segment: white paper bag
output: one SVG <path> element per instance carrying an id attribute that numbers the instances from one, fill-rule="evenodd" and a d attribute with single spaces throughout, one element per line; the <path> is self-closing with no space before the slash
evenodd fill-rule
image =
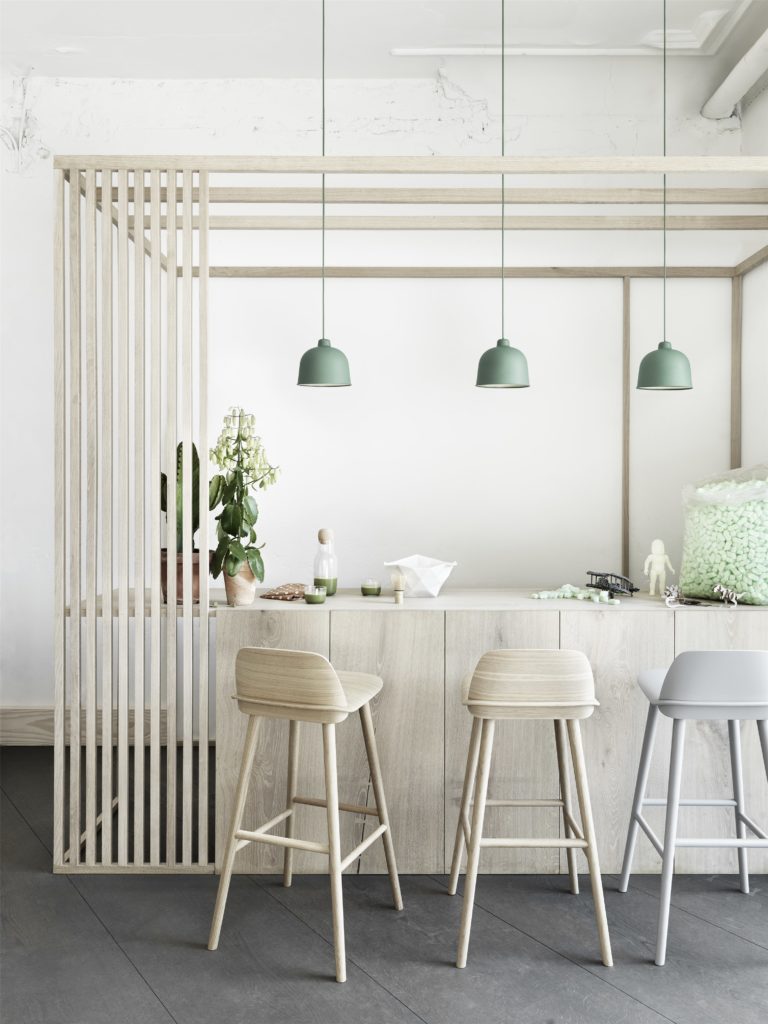
<path id="1" fill-rule="evenodd" d="M 405 578 L 405 595 L 412 597 L 437 597 L 442 586 L 457 563 L 444 561 L 420 555 L 413 555 L 396 561 L 384 563 L 386 567 L 399 571 Z"/>

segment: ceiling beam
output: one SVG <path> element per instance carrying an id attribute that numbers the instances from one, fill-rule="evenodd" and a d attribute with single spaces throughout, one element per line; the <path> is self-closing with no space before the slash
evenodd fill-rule
<path id="1" fill-rule="evenodd" d="M 374 188 L 356 187 L 342 188 L 328 187 L 325 196 L 327 204 L 467 204 L 501 204 L 501 188 Z M 527 188 L 511 186 L 505 188 L 505 202 L 510 205 L 589 204 L 661 204 L 663 200 L 662 188 Z M 209 203 L 216 204 L 284 203 L 289 204 L 321 203 L 323 191 L 318 187 L 251 187 L 214 187 L 209 189 Z M 668 204 L 768 204 L 768 188 L 667 188 Z M 167 191 L 164 187 L 161 191 L 161 202 L 167 201 Z M 199 191 L 193 188 L 193 202 L 199 201 Z M 129 189 L 129 201 L 135 201 L 134 189 Z M 113 201 L 117 201 L 117 189 L 113 188 Z M 145 201 L 149 201 L 149 190 L 145 188 Z M 101 188 L 96 195 L 101 202 Z"/>
<path id="2" fill-rule="evenodd" d="M 485 230 L 498 231 L 503 225 L 499 216 L 326 216 L 324 225 L 326 230 L 348 231 L 365 230 L 433 231 L 438 230 L 480 231 Z M 504 218 L 504 228 L 511 231 L 662 231 L 663 219 L 659 216 L 511 216 Z M 209 219 L 210 230 L 291 230 L 314 231 L 323 228 L 323 219 L 319 216 L 214 216 Z M 669 231 L 721 231 L 768 230 L 768 216 L 667 216 L 666 226 Z M 198 228 L 198 221 L 195 217 L 193 226 Z M 149 226 L 149 218 L 145 218 L 145 226 Z M 134 225 L 134 217 L 128 222 Z M 167 226 L 163 217 L 162 226 Z"/>
<path id="3" fill-rule="evenodd" d="M 424 266 L 420 267 L 394 266 L 335 266 L 325 268 L 325 278 L 399 279 L 404 278 L 433 279 L 497 279 L 501 276 L 499 267 Z M 508 267 L 504 271 L 504 278 L 546 279 L 551 278 L 663 278 L 664 270 L 661 266 L 589 267 Z M 300 278 L 317 279 L 323 276 L 322 267 L 316 266 L 211 266 L 208 275 L 213 278 L 278 278 L 293 279 Z M 734 267 L 685 266 L 687 267 L 667 267 L 667 278 L 731 278 L 734 273 Z M 199 268 L 193 267 L 193 276 L 199 276 Z"/>
<path id="4" fill-rule="evenodd" d="M 765 246 L 752 255 L 740 262 L 734 269 L 734 274 L 740 276 L 761 265 L 768 262 L 768 246 Z"/>

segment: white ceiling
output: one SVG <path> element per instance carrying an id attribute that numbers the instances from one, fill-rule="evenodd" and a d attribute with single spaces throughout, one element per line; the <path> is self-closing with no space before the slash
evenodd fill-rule
<path id="1" fill-rule="evenodd" d="M 320 0 L 3 0 L 1 58 L 5 72 L 68 77 L 152 78 L 317 77 L 320 71 Z M 327 75 L 334 78 L 383 77 L 419 77 L 432 75 L 446 53 L 472 53 L 500 45 L 500 0 L 327 0 Z M 506 40 L 509 53 L 585 55 L 657 54 L 662 42 L 662 0 L 506 0 Z M 745 15 L 754 16 L 756 7 L 768 10 L 767 0 L 668 0 L 668 47 L 669 53 L 703 57 L 718 52 Z"/>

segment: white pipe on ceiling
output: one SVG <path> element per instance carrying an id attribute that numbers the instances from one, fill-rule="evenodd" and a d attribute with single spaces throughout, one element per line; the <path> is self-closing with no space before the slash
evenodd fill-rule
<path id="1" fill-rule="evenodd" d="M 768 69 L 768 29 L 737 63 L 700 110 L 703 116 L 712 119 L 721 119 L 731 117 L 739 102 Z"/>

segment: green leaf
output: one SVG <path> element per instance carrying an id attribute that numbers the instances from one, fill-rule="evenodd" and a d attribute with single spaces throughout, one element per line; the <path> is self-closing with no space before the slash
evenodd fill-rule
<path id="1" fill-rule="evenodd" d="M 165 473 L 161 473 L 161 510 L 167 513 L 167 477 Z"/>
<path id="2" fill-rule="evenodd" d="M 235 495 L 236 489 L 236 483 L 229 473 L 228 478 L 221 495 L 220 500 L 222 504 L 227 505 L 231 503 Z"/>
<path id="3" fill-rule="evenodd" d="M 260 552 L 257 548 L 249 547 L 247 551 L 247 560 L 252 572 L 259 582 L 263 582 L 264 576 L 264 569 L 263 560 Z"/>
<path id="4" fill-rule="evenodd" d="M 221 526 L 232 536 L 238 537 L 241 523 L 241 513 L 239 507 L 232 503 L 228 503 L 224 508 L 220 517 Z"/>
<path id="5" fill-rule="evenodd" d="M 246 559 L 246 552 L 242 545 L 236 540 L 230 542 L 229 549 L 230 554 L 236 557 L 242 564 Z"/>
<path id="6" fill-rule="evenodd" d="M 227 554 L 229 545 L 229 538 L 225 537 L 220 542 L 214 553 L 211 563 L 211 573 L 213 578 L 217 578 L 221 572 L 224 559 Z"/>
<path id="7" fill-rule="evenodd" d="M 241 568 L 245 559 L 240 559 L 236 557 L 231 553 L 226 556 L 224 563 L 225 572 L 231 577 L 233 577 L 237 575 Z"/>
<path id="8" fill-rule="evenodd" d="M 213 510 L 219 503 L 225 486 L 225 480 L 221 474 L 216 474 L 209 480 L 209 510 Z"/>
<path id="9" fill-rule="evenodd" d="M 258 516 L 258 506 L 255 500 L 252 496 L 248 495 L 243 499 L 243 517 L 246 523 L 253 525 L 257 522 Z"/>

